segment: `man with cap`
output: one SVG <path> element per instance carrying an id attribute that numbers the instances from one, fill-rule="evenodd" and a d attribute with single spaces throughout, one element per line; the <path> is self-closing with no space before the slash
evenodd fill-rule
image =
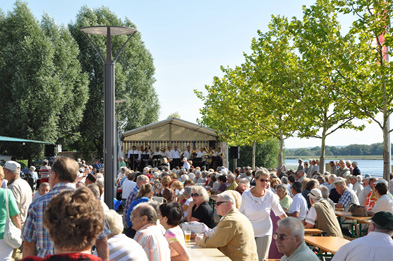
<path id="1" fill-rule="evenodd" d="M 312 205 L 307 215 L 306 220 L 306 228 L 311 228 L 315 227 L 324 231 L 327 232 L 327 236 L 343 237 L 340 226 L 337 219 L 333 208 L 327 200 L 322 197 L 322 193 L 320 189 L 314 187 L 308 195 L 310 200 L 311 205 Z"/>
<path id="2" fill-rule="evenodd" d="M 184 157 L 183 160 L 183 166 L 188 172 L 190 168 L 190 164 L 188 162 L 186 157 Z"/>
<path id="3" fill-rule="evenodd" d="M 4 172 L 5 178 L 8 182 L 7 187 L 12 191 L 17 203 L 20 212 L 22 225 L 23 225 L 26 219 L 28 211 L 29 206 L 32 201 L 32 190 L 28 182 L 24 180 L 20 177 L 20 164 L 15 161 L 7 161 L 4 166 Z"/>
<path id="4" fill-rule="evenodd" d="M 86 187 L 87 185 L 96 183 L 97 179 L 96 175 L 95 175 L 91 173 L 90 173 L 86 176 L 85 183 Z"/>
<path id="5" fill-rule="evenodd" d="M 368 231 L 368 235 L 354 240 L 342 246 L 334 256 L 332 260 L 342 261 L 343 260 L 365 261 L 382 260 L 393 260 L 393 242 L 392 238 L 393 234 L 393 213 L 382 211 L 375 214 L 371 219 L 371 223 Z"/>

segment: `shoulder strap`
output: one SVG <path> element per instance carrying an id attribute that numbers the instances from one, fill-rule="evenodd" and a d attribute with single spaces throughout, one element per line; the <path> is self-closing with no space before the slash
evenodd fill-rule
<path id="1" fill-rule="evenodd" d="M 8 201 L 8 197 L 7 188 L 4 189 L 5 195 L 6 206 L 7 218 L 9 218 L 9 210 Z"/>

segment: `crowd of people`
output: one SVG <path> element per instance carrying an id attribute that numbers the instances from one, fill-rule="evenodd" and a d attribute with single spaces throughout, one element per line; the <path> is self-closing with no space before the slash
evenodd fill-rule
<path id="1" fill-rule="evenodd" d="M 195 238 L 195 242 L 202 247 L 217 248 L 232 260 L 265 260 L 269 259 L 294 260 L 319 260 L 315 253 L 304 243 L 304 228 L 319 228 L 328 236 L 342 237 L 351 231 L 341 229 L 335 214 L 335 208 L 348 209 L 351 204 L 362 205 L 366 207 L 371 218 L 368 235 L 353 241 L 340 249 L 334 260 L 393 260 L 393 200 L 387 181 L 362 174 L 354 161 L 351 170 L 343 159 L 328 172 L 319 173 L 319 162 L 312 160 L 306 165 L 301 159 L 296 170 L 277 171 L 264 168 L 236 168 L 233 173 L 221 165 L 215 169 L 197 166 L 177 166 L 170 168 L 171 164 L 144 167 L 131 170 L 124 162 L 116 178 L 117 196 L 121 203 L 117 211 L 109 209 L 103 201 L 105 172 L 103 164 L 97 160 L 90 166 L 83 161 L 58 156 L 50 166 L 46 165 L 43 169 L 48 175 L 48 179 L 41 183 L 34 194 L 29 183 L 20 177 L 20 165 L 14 161 L 8 161 L 0 171 L 0 203 L 8 199 L 8 214 L 4 203 L 0 207 L 0 259 L 9 260 L 20 252 L 26 260 L 190 260 L 181 226 L 185 224 L 203 224 L 204 236 Z M 3 240 L 4 226 L 7 214 L 15 226 L 21 230 L 23 245 L 19 250 L 11 247 Z M 213 197 L 215 208 L 210 202 Z"/>

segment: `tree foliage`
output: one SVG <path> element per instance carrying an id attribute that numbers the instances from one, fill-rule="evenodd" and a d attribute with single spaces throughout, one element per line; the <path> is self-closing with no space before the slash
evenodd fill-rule
<path id="1" fill-rule="evenodd" d="M 308 8 L 304 7 L 303 18 L 300 20 L 294 18 L 291 25 L 295 39 L 295 45 L 301 56 L 301 61 L 305 71 L 303 85 L 303 101 L 306 105 L 303 111 L 304 115 L 303 122 L 299 127 L 298 137 L 312 137 L 321 139 L 321 155 L 320 160 L 322 173 L 324 169 L 325 146 L 326 138 L 333 133 L 340 129 L 349 129 L 362 130 L 365 126 L 355 126 L 352 122 L 353 119 L 363 117 L 362 114 L 352 112 L 350 106 L 346 101 L 345 97 L 338 90 L 346 88 L 346 82 L 338 75 L 337 70 L 343 70 L 343 64 L 335 62 L 342 56 L 345 56 L 350 49 L 354 48 L 354 37 L 350 34 L 342 35 L 340 23 L 337 18 L 337 13 L 332 2 L 328 0 L 317 0 L 316 3 Z M 355 60 L 356 56 L 349 59 Z"/>
<path id="2" fill-rule="evenodd" d="M 17 1 L 14 9 L 6 15 L 0 15 L 0 81 L 1 91 L 0 100 L 2 107 L 0 114 L 3 123 L 0 131 L 0 135 L 30 139 L 50 141 L 55 143 L 66 138 L 74 138 L 78 136 L 76 129 L 80 122 L 87 98 L 87 75 L 81 72 L 80 65 L 76 58 L 79 53 L 77 45 L 67 30 L 56 26 L 52 19 L 45 15 L 41 27 L 24 2 Z M 11 154 L 28 159 L 39 156 L 42 151 L 42 146 L 34 144 L 27 144 L 23 146 L 17 146 L 13 144 L 4 144 L 4 148 Z"/>
<path id="3" fill-rule="evenodd" d="M 355 20 L 350 29 L 350 33 L 356 37 L 356 47 L 349 51 L 347 55 L 336 61 L 345 64 L 344 69 L 337 72 L 348 85 L 345 89 L 340 90 L 345 97 L 347 101 L 352 107 L 352 111 L 365 115 L 376 123 L 381 128 L 383 135 L 384 151 L 383 155 L 384 159 L 384 179 L 389 180 L 390 167 L 388 133 L 393 130 L 388 125 L 388 119 L 393 111 L 393 66 L 386 59 L 386 55 L 392 56 L 393 39 L 392 36 L 393 30 L 390 25 L 393 13 L 393 0 L 382 1 L 366 0 L 334 0 L 337 10 L 344 14 L 350 14 L 355 16 Z M 376 117 L 378 113 L 382 113 L 382 121 Z M 355 61 L 349 57 L 356 57 Z"/>
<path id="4" fill-rule="evenodd" d="M 115 91 L 116 99 L 127 101 L 116 105 L 116 116 L 119 123 L 120 131 L 133 129 L 157 121 L 159 108 L 158 97 L 153 86 L 155 70 L 151 53 L 147 50 L 142 40 L 141 33 L 137 32 L 132 38 L 120 55 L 117 61 L 115 69 Z M 80 52 L 78 59 L 82 66 L 82 70 L 89 75 L 89 98 L 80 128 L 81 135 L 81 139 L 73 145 L 87 158 L 91 152 L 95 152 L 101 157 L 103 152 L 103 102 L 102 104 L 104 89 L 104 66 L 97 53 L 86 37 L 80 30 L 83 27 L 102 25 L 137 27 L 127 18 L 121 20 L 106 7 L 92 10 L 85 6 L 83 6 L 77 15 L 76 21 L 68 26 L 71 33 L 79 46 Z M 113 56 L 117 53 L 128 37 L 125 36 L 113 36 L 112 41 Z M 90 35 L 96 45 L 105 56 L 106 52 L 106 37 Z"/>

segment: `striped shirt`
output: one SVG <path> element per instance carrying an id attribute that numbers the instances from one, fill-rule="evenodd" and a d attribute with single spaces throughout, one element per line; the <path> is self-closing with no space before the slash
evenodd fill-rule
<path id="1" fill-rule="evenodd" d="M 109 260 L 124 261 L 146 261 L 148 260 L 145 252 L 141 246 L 135 240 L 128 237 L 124 234 L 118 234 L 108 239 L 109 251 Z M 97 255 L 97 253 L 95 250 L 94 254 Z"/>
<path id="2" fill-rule="evenodd" d="M 161 230 L 158 226 L 151 224 L 147 224 L 136 232 L 134 239 L 140 244 L 146 253 L 149 261 L 167 261 L 171 260 L 170 255 L 170 251 L 168 243 Z"/>
<path id="3" fill-rule="evenodd" d="M 22 237 L 23 241 L 30 242 L 36 242 L 37 254 L 40 257 L 44 257 L 47 255 L 54 255 L 54 246 L 53 241 L 50 240 L 48 231 L 43 225 L 44 212 L 52 197 L 56 196 L 61 192 L 65 190 L 75 190 L 75 184 L 71 183 L 57 183 L 52 189 L 52 190 L 35 201 L 30 205 L 25 223 L 22 229 Z M 105 224 L 103 232 L 99 235 L 98 239 L 102 239 L 110 235 L 110 230 L 108 225 L 105 220 Z"/>

